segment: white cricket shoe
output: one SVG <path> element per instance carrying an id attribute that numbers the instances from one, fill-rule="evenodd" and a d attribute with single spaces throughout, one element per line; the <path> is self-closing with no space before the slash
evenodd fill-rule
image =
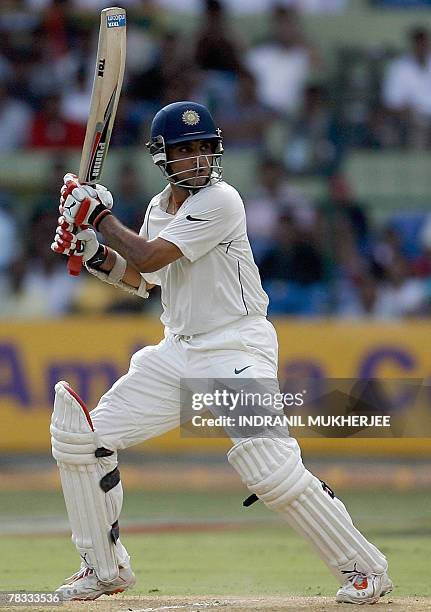
<path id="1" fill-rule="evenodd" d="M 341 587 L 338 591 L 336 597 L 336 601 L 340 603 L 365 604 L 374 604 L 383 596 L 392 591 L 393 586 L 392 582 L 386 573 L 381 575 L 373 574 L 367 575 L 358 573 L 351 576 Z"/>
<path id="2" fill-rule="evenodd" d="M 55 591 L 61 595 L 63 601 L 76 600 L 94 600 L 104 594 L 111 595 L 122 592 L 131 587 L 133 587 L 136 581 L 135 576 L 130 568 L 126 568 L 120 567 L 118 578 L 108 583 L 99 581 L 94 569 L 85 566 L 69 578 L 66 579 L 65 584 L 62 585 Z"/>

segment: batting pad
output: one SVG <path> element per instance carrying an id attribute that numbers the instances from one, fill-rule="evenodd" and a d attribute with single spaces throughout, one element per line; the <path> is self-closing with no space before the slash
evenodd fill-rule
<path id="1" fill-rule="evenodd" d="M 319 480 L 308 471 L 303 464 L 300 455 L 291 450 L 286 443 L 279 439 L 258 438 L 244 440 L 236 444 L 228 453 L 228 461 L 240 475 L 246 486 L 262 500 L 266 506 L 280 513 L 295 531 L 306 538 L 312 545 L 342 585 L 351 573 L 382 574 L 387 570 L 387 561 L 383 554 L 355 528 L 343 503 Z"/>
<path id="2" fill-rule="evenodd" d="M 123 494 L 115 453 L 99 447 L 89 412 L 82 401 L 66 382 L 61 381 L 55 385 L 55 399 L 51 425 L 52 454 L 57 461 L 68 515 L 72 531 L 72 539 L 84 563 L 95 570 L 99 579 L 104 582 L 110 582 L 118 577 L 119 569 L 119 559 L 128 562 L 127 552 L 118 539 L 118 518 L 121 510 Z"/>

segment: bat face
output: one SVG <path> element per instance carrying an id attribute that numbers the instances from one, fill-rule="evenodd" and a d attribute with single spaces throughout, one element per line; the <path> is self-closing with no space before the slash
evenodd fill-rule
<path id="1" fill-rule="evenodd" d="M 126 53 L 126 11 L 122 8 L 114 7 L 102 9 L 99 35 L 97 56 L 90 109 L 78 176 L 81 183 L 91 183 L 98 182 L 101 175 L 110 140 L 118 104 L 124 74 Z M 79 275 L 82 265 L 82 258 L 76 254 L 71 254 L 68 260 L 68 267 L 69 273 L 75 276 Z"/>
<path id="2" fill-rule="evenodd" d="M 117 109 L 124 73 L 126 50 L 126 11 L 121 8 L 114 7 L 105 9 L 101 13 L 101 18 L 97 56 L 90 111 L 82 154 L 79 175 L 81 182 L 97 182 L 100 177 L 112 132 L 115 116 Z"/>

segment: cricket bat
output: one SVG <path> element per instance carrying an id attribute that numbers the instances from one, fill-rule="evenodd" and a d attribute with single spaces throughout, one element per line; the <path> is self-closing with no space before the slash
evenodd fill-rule
<path id="1" fill-rule="evenodd" d="M 126 56 L 126 12 L 123 8 L 111 7 L 102 10 L 100 24 L 97 55 L 89 116 L 87 123 L 78 176 L 81 183 L 94 183 L 99 181 L 109 145 L 118 104 L 123 80 Z M 70 274 L 75 276 L 79 275 L 82 265 L 82 258 L 78 255 L 71 255 L 68 259 L 68 270 Z"/>

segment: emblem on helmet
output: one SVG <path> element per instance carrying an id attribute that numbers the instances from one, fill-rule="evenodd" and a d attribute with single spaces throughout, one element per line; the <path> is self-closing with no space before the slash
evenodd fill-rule
<path id="1" fill-rule="evenodd" d="M 200 117 L 198 113 L 194 110 L 187 110 L 182 114 L 182 118 L 183 122 L 187 125 L 193 126 L 198 124 L 200 120 Z"/>

